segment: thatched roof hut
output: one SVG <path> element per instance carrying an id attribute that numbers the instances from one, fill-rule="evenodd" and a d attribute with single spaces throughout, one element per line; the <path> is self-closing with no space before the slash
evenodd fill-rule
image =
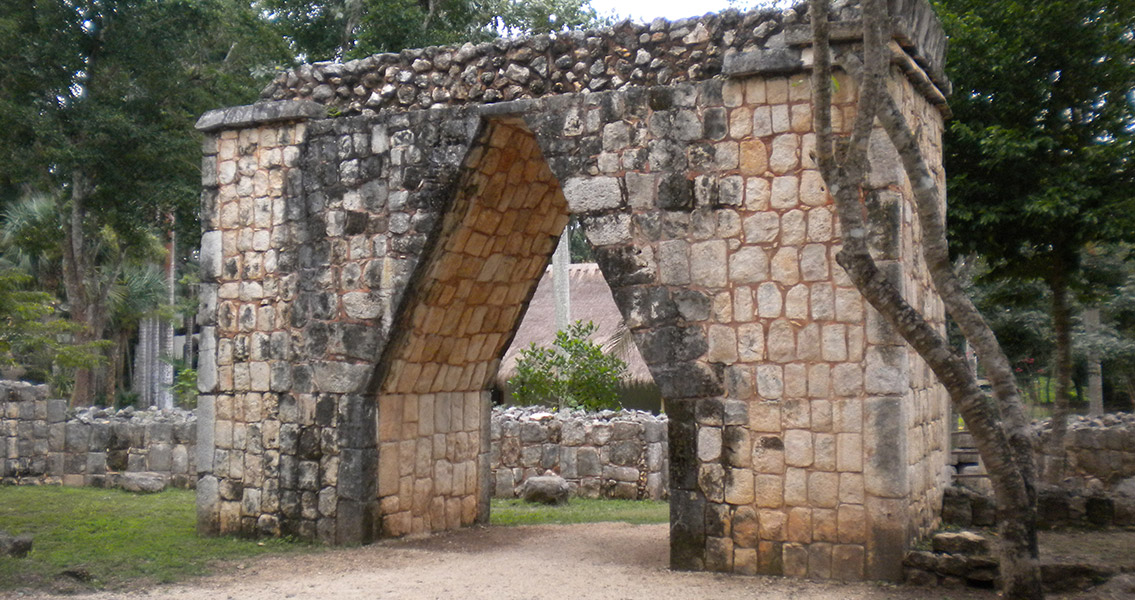
<path id="1" fill-rule="evenodd" d="M 624 330 L 627 341 L 616 348 L 610 347 L 617 341 L 616 334 L 622 327 L 622 316 L 615 303 L 611 291 L 597 265 L 593 263 L 571 264 L 569 270 L 570 298 L 570 321 L 593 321 L 599 328 L 591 339 L 609 351 L 613 351 L 627 363 L 631 385 L 654 385 L 647 366 L 629 334 Z M 502 387 L 515 373 L 519 351 L 534 343 L 538 346 L 552 347 L 557 332 L 551 267 L 549 266 L 541 278 L 535 293 L 512 342 L 504 355 L 497 377 L 497 383 Z"/>

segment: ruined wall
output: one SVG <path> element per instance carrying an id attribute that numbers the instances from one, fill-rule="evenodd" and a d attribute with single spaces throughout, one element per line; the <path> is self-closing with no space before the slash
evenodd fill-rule
<path id="1" fill-rule="evenodd" d="M 570 410 L 549 412 L 542 407 L 494 407 L 492 414 L 490 466 L 494 497 L 514 498 L 519 485 L 528 478 L 551 470 L 567 480 L 573 495 L 588 498 L 606 498 L 662 500 L 668 497 L 668 474 L 667 417 L 639 411 L 604 411 L 597 413 Z"/>
<path id="2" fill-rule="evenodd" d="M 137 411 L 132 408 L 117 410 L 94 407 L 71 412 L 67 409 L 67 400 L 49 398 L 47 386 L 0 380 L 0 435 L 3 439 L 5 455 L 0 467 L 0 484 L 60 484 L 70 486 L 121 487 L 125 474 L 146 473 L 166 485 L 191 489 L 196 484 L 197 470 L 194 460 L 196 420 L 191 412 L 174 409 L 165 411 Z"/>
<path id="3" fill-rule="evenodd" d="M 1135 497 L 1135 413 L 1115 413 L 1095 417 L 1075 416 L 1070 419 L 1065 445 L 1066 449 L 1066 475 L 1062 487 L 1090 492 L 1111 491 Z M 1051 419 L 1034 425 L 1037 435 L 1035 442 L 1038 464 L 1051 464 L 1054 459 L 1049 441 L 1051 434 Z"/>
<path id="4" fill-rule="evenodd" d="M 577 214 L 628 326 L 667 403 L 672 566 L 676 568 L 855 579 L 900 577 L 904 546 L 935 520 L 936 495 L 944 480 L 945 398 L 920 362 L 874 318 L 833 258 L 839 247 L 839 224 L 810 154 L 814 139 L 802 27 L 792 13 L 727 14 L 693 21 L 491 44 L 444 68 L 446 48 L 373 59 L 395 62 L 393 93 L 367 62 L 305 67 L 282 77 L 265 93 L 274 98 L 313 98 L 334 108 L 335 118 L 316 102 L 284 100 L 208 113 L 198 125 L 206 131 L 203 352 L 216 355 L 216 366 L 203 360 L 199 503 L 203 532 L 291 533 L 341 544 L 486 520 L 490 491 L 489 382 L 570 214 Z M 872 241 L 885 268 L 934 319 L 942 318 L 921 263 L 908 186 L 879 142 L 868 207 L 879 217 Z M 932 159 L 939 154 L 941 96 L 917 63 L 934 64 L 933 22 L 917 11 L 900 18 L 893 89 L 922 131 Z M 589 64 L 584 88 L 521 86 L 515 77 L 552 51 Z M 602 74 L 636 46 L 648 55 L 641 68 L 652 87 Z M 841 73 L 833 126 L 845 132 L 854 115 L 855 85 Z M 483 76 L 481 95 L 457 93 L 470 64 Z M 495 88 L 520 100 L 484 104 L 500 76 L 513 82 Z"/>

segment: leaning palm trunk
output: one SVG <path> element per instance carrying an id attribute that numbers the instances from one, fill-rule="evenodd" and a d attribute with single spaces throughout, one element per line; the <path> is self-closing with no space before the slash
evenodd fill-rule
<path id="1" fill-rule="evenodd" d="M 881 0 L 863 0 L 863 57 L 844 55 L 842 67 L 858 76 L 860 95 L 850 137 L 836 141 L 831 122 L 832 55 L 829 41 L 828 0 L 811 0 L 814 47 L 813 92 L 817 142 L 816 161 L 834 199 L 841 225 L 843 247 L 836 259 L 865 298 L 932 368 L 970 429 L 990 475 L 996 496 L 1001 534 L 1001 577 L 1004 597 L 1018 599 L 1042 598 L 1036 539 L 1036 492 L 1031 443 L 1012 370 L 992 331 L 962 289 L 949 260 L 941 208 L 943 196 L 925 162 L 911 129 L 885 86 L 890 63 L 890 30 L 885 6 Z M 902 160 L 912 188 L 923 235 L 923 251 L 932 280 L 951 317 L 983 359 L 994 389 L 992 399 L 980 389 L 966 359 L 907 301 L 876 264 L 869 250 L 860 188 L 870 167 L 866 148 L 877 118 Z"/>

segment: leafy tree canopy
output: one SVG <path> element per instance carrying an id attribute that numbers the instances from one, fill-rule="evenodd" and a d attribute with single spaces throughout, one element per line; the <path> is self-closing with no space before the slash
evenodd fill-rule
<path id="1" fill-rule="evenodd" d="M 541 33 L 565 29 L 593 27 L 602 22 L 586 0 L 263 0 L 263 6 L 292 42 L 294 50 L 308 60 L 364 57 L 374 53 L 399 51 L 405 48 L 483 41 L 502 35 L 522 33 Z"/>
<path id="2" fill-rule="evenodd" d="M 956 115 L 948 127 L 945 162 L 950 186 L 949 218 L 954 251 L 981 253 L 990 263 L 994 276 L 1044 276 L 1056 269 L 1074 271 L 1085 243 L 1130 240 L 1135 234 L 1135 103 L 1135 4 L 1127 0 L 1056 0 L 1038 3 L 1019 0 L 940 0 L 936 5 L 951 39 L 948 72 L 956 87 L 950 103 Z"/>
<path id="3" fill-rule="evenodd" d="M 7 199 L 29 191 L 73 190 L 78 173 L 90 183 L 90 195 L 84 199 L 93 230 L 106 225 L 128 240 L 175 211 L 194 230 L 199 181 L 199 144 L 191 126 L 203 111 L 222 105 L 249 102 L 261 84 L 252 72 L 287 59 L 286 48 L 250 5 L 234 0 L 88 0 L 76 2 L 13 0 L 0 4 L 0 188 Z"/>
<path id="4" fill-rule="evenodd" d="M 73 345 L 66 341 L 78 328 L 73 322 L 58 318 L 58 305 L 51 295 L 28 288 L 31 278 L 18 270 L 0 267 L 0 367 L 21 364 L 31 369 L 34 377 L 43 378 L 50 374 L 51 366 L 56 365 L 66 368 L 87 367 L 98 364 L 101 359 L 98 351 L 102 344 Z"/>

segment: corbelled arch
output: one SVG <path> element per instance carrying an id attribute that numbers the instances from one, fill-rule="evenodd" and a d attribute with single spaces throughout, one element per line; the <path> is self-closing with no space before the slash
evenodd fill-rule
<path id="1" fill-rule="evenodd" d="M 486 387 L 570 212 L 578 215 L 619 307 L 664 397 L 670 421 L 671 566 L 678 568 L 852 579 L 900 577 L 904 546 L 934 524 L 944 478 L 946 398 L 918 357 L 873 315 L 835 262 L 840 230 L 809 151 L 813 138 L 802 30 L 785 16 L 759 23 L 727 14 L 662 27 L 601 32 L 596 45 L 568 36 L 382 56 L 350 64 L 307 66 L 269 88 L 276 101 L 210 113 L 200 123 L 206 139 L 203 249 L 199 528 L 205 532 L 298 536 L 338 543 L 454 527 L 484 519 L 488 492 Z M 918 253 L 908 182 L 884 144 L 876 144 L 867 205 L 877 216 L 872 248 L 893 278 L 930 314 L 942 317 Z M 891 84 L 933 158 L 941 155 L 940 33 L 923 3 L 891 3 L 900 9 Z M 551 54 L 582 57 L 606 43 L 638 45 L 637 73 L 606 57 L 581 67 L 546 60 Z M 852 122 L 855 85 L 842 77 L 833 119 L 837 130 Z M 757 29 L 778 32 L 762 42 Z"/>
<path id="2" fill-rule="evenodd" d="M 381 363 L 382 373 L 378 391 L 378 427 L 379 455 L 378 488 L 383 534 L 396 536 L 487 522 L 489 491 L 489 386 L 569 216 L 560 186 L 546 165 L 535 138 L 518 118 L 489 119 L 465 160 L 454 200 L 442 220 L 436 247 L 419 267 L 421 274 L 411 285 L 401 329 L 393 338 Z"/>

